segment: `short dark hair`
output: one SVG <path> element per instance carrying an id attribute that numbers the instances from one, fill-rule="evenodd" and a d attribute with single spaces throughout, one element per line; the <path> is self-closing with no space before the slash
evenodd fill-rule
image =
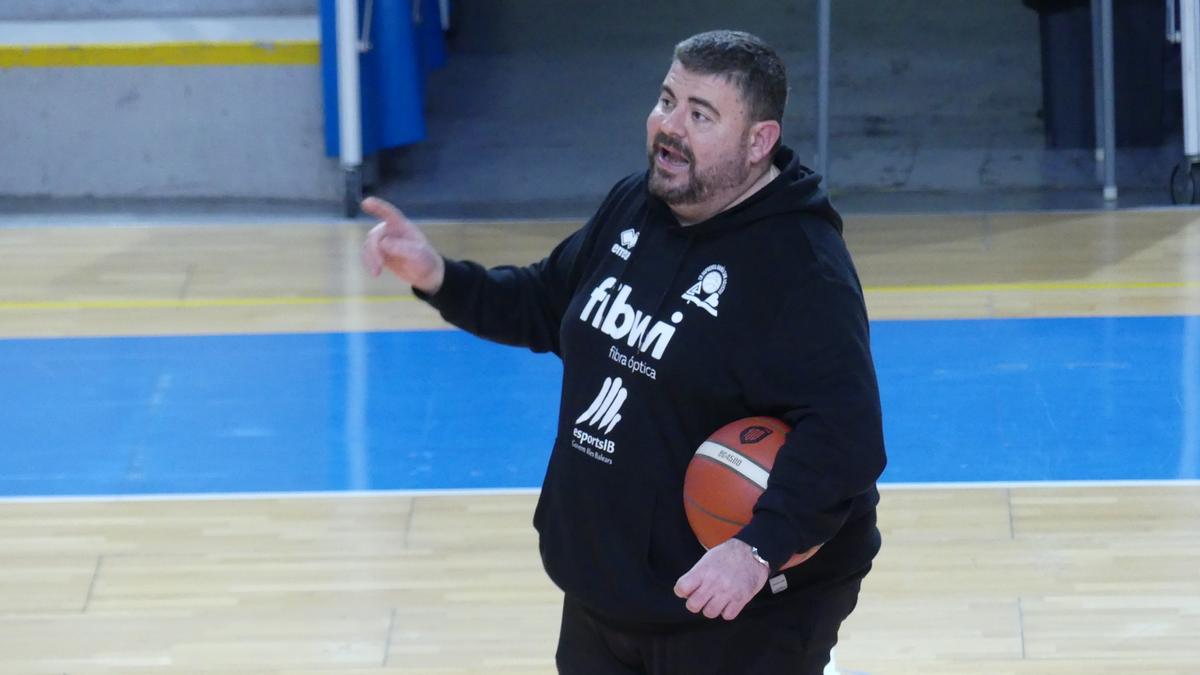
<path id="1" fill-rule="evenodd" d="M 781 124 L 787 97 L 787 79 L 785 67 L 777 52 L 755 35 L 741 31 L 717 30 L 694 35 L 676 45 L 673 58 L 690 72 L 722 76 L 737 86 L 753 122 L 772 120 Z"/>

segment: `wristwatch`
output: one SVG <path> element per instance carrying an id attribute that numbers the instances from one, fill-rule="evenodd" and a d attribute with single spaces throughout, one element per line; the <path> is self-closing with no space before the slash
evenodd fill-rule
<path id="1" fill-rule="evenodd" d="M 763 557 L 762 557 L 757 548 L 758 547 L 751 546 L 750 551 L 751 554 L 754 559 L 766 567 L 770 570 L 771 566 L 769 562 Z"/>

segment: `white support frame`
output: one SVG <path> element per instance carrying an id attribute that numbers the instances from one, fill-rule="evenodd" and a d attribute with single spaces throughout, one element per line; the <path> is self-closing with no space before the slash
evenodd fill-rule
<path id="1" fill-rule="evenodd" d="M 1200 0 L 1180 0 L 1179 15 L 1182 73 L 1184 149 L 1185 158 L 1194 164 L 1200 162 L 1200 120 L 1196 119 L 1200 111 L 1200 33 Z"/>
<path id="2" fill-rule="evenodd" d="M 342 167 L 348 171 L 358 171 L 362 163 L 362 130 L 359 61 L 359 45 L 357 0 L 336 0 L 336 39 L 340 157 Z"/>

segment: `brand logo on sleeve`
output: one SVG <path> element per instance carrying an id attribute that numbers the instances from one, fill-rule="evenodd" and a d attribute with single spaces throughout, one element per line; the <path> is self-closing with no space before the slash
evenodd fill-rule
<path id="1" fill-rule="evenodd" d="M 718 307 L 721 293 L 725 291 L 728 281 L 728 275 L 726 269 L 721 265 L 714 264 L 705 268 L 699 276 L 697 280 L 682 296 L 683 300 L 699 307 L 714 317 L 718 315 Z"/>
<path id="2" fill-rule="evenodd" d="M 611 252 L 624 260 L 628 260 L 631 254 L 632 249 L 636 246 L 639 236 L 638 232 L 632 228 L 620 232 L 618 243 L 614 243 L 612 247 Z"/>

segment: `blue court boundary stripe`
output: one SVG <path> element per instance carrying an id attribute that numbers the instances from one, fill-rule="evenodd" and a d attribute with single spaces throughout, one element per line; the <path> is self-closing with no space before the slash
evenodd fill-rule
<path id="1" fill-rule="evenodd" d="M 1153 447 L 1163 451 L 1164 457 L 1146 464 L 1136 471 L 1128 471 L 1129 463 L 1126 459 L 1130 439 L 1127 428 L 1114 428 L 1111 435 L 1102 428 L 1096 433 L 1102 435 L 1102 442 L 1096 445 L 1105 449 L 1105 457 L 1115 461 L 1110 462 L 1112 468 L 1120 468 L 1120 471 L 1091 471 L 1081 472 L 1061 470 L 1029 472 L 1016 470 L 1009 457 L 1007 460 L 1000 445 L 991 435 L 985 438 L 976 434 L 967 434 L 966 440 L 971 443 L 971 447 L 981 447 L 995 449 L 996 453 L 980 455 L 980 461 L 972 465 L 948 465 L 950 472 L 917 470 L 903 471 L 891 471 L 883 479 L 884 484 L 919 483 L 917 488 L 929 488 L 930 484 L 944 488 L 990 488 L 990 486 L 1000 489 L 1023 485 L 1055 486 L 1047 480 L 1062 480 L 1073 486 L 1086 485 L 1078 480 L 1102 480 L 1102 485 L 1114 485 L 1123 480 L 1134 480 L 1138 482 L 1145 480 L 1164 480 L 1165 483 L 1150 483 L 1161 484 L 1183 485 L 1177 480 L 1198 479 L 1198 472 L 1195 467 L 1195 432 L 1194 423 L 1196 418 L 1188 415 L 1180 418 L 1174 412 L 1169 417 L 1168 424 L 1159 430 L 1159 434 L 1166 443 L 1159 443 Z M 410 492 L 410 494 L 445 494 L 444 490 L 464 489 L 468 486 L 476 486 L 490 490 L 498 489 L 505 490 L 516 488 L 533 488 L 541 484 L 540 479 L 545 469 L 545 456 L 523 463 L 518 472 L 515 467 L 507 473 L 500 473 L 486 480 L 465 479 L 445 480 L 429 480 L 415 473 L 401 471 L 405 462 L 383 462 L 376 467 L 381 471 L 380 476 L 386 476 L 390 478 L 377 480 L 343 479 L 342 472 L 342 443 L 346 448 L 346 452 L 351 452 L 361 440 L 356 436 L 343 434 L 342 422 L 347 422 L 338 416 L 332 424 L 322 418 L 324 424 L 335 431 L 337 440 L 329 457 L 337 470 L 318 476 L 300 472 L 296 473 L 295 479 L 288 483 L 274 482 L 264 484 L 256 482 L 242 482 L 242 480 L 211 480 L 211 482 L 181 482 L 177 479 L 168 480 L 167 484 L 150 482 L 143 485 L 143 489 L 132 489 L 124 483 L 115 484 L 109 479 L 107 485 L 102 482 L 88 488 L 79 484 L 74 485 L 60 484 L 62 476 L 57 477 L 58 482 L 48 488 L 25 490 L 23 496 L 48 498 L 54 496 L 111 496 L 130 495 L 134 492 L 145 495 L 186 495 L 209 494 L 218 496 L 232 494 L 236 492 L 250 492 L 254 495 L 280 495 L 292 492 L 318 492 L 343 494 L 349 490 L 364 490 L 369 494 L 374 494 L 391 489 L 414 490 L 433 490 L 437 492 Z M 1161 350 L 1146 350 L 1145 346 L 1154 344 L 1154 340 L 1147 340 L 1147 336 L 1159 335 L 1164 328 L 1172 328 L 1177 338 L 1170 343 L 1170 350 L 1164 350 L 1168 345 L 1163 344 L 1164 351 L 1171 352 L 1167 371 L 1163 372 L 1171 377 L 1159 378 L 1139 376 L 1135 380 L 1147 384 L 1147 391 L 1157 396 L 1171 394 L 1153 383 L 1160 382 L 1181 382 L 1189 388 L 1187 392 L 1194 392 L 1196 386 L 1200 386 L 1200 381 L 1192 380 L 1197 372 L 1191 364 L 1181 370 L 1177 365 L 1194 363 L 1194 353 L 1190 351 L 1182 356 L 1174 352 L 1189 345 L 1195 346 L 1194 340 L 1184 340 L 1181 345 L 1177 337 L 1188 334 L 1183 328 L 1195 329 L 1198 324 L 1190 323 L 1184 325 L 1183 319 L 1173 318 L 1154 322 L 1139 321 L 1141 319 L 1123 319 L 1131 322 L 1128 326 L 1129 330 L 1122 329 L 1121 321 L 1111 325 L 1102 325 L 1105 335 L 1111 334 L 1112 339 L 1120 339 L 1112 346 L 1117 354 L 1126 353 L 1129 349 L 1130 365 L 1144 365 L 1141 360 L 1146 360 L 1149 366 L 1153 366 L 1153 372 L 1161 371 L 1159 359 L 1141 359 L 1149 353 L 1158 354 Z M 1046 370 L 1046 363 L 1042 363 L 1042 354 L 1047 353 L 1041 348 L 1033 348 L 1039 345 L 1057 345 L 1056 341 L 1044 342 L 1049 337 L 1061 335 L 1073 335 L 1072 343 L 1084 340 L 1096 333 L 1095 327 L 1088 327 L 1087 323 L 1094 323 L 1095 319 L 1050 319 L 1051 323 L 1044 321 L 1027 321 L 1023 328 L 1018 322 L 1003 321 L 1003 319 L 984 319 L 985 336 L 991 339 L 1002 336 L 1006 344 L 1025 344 L 1025 342 L 1014 342 L 1011 337 L 1024 335 L 1030 337 L 1027 347 L 1007 357 L 1001 362 L 996 362 L 996 358 L 989 358 L 984 361 L 992 366 L 1008 364 L 1009 360 L 1024 358 L 1031 359 L 1027 369 L 1019 371 L 1023 374 L 1030 368 L 1033 375 L 1024 375 L 1009 377 L 1009 386 L 1023 390 L 1042 381 L 1052 383 L 1059 381 L 1053 379 L 1045 380 L 1045 373 L 1055 369 Z M 918 423 L 929 410 L 929 406 L 923 407 L 914 403 L 916 410 L 908 410 L 911 406 L 895 414 L 896 423 L 892 425 L 893 434 L 899 434 L 898 438 L 917 438 L 917 442 L 913 447 L 923 452 L 932 448 L 943 461 L 959 458 L 961 443 L 947 442 L 942 438 L 936 442 L 936 447 L 927 447 L 929 442 L 922 442 L 922 429 Z M 915 340 L 917 345 L 929 334 L 925 332 L 926 328 L 919 327 L 916 331 L 901 326 L 899 330 L 892 329 L 896 323 L 881 325 L 880 335 L 888 338 L 882 341 L 883 352 L 881 358 L 884 363 L 900 363 L 893 353 L 905 353 Z M 1018 449 L 1023 455 L 1028 449 L 1046 453 L 1052 458 L 1064 459 L 1070 456 L 1062 454 L 1063 450 L 1071 448 L 1073 442 L 1070 438 L 1062 437 L 1056 425 L 1054 429 L 1045 429 L 1043 442 L 1036 447 L 1025 447 L 1023 443 Z M 1000 427 L 1009 431 L 1025 429 L 1025 423 L 1021 420 L 1038 419 L 1037 414 L 1041 410 L 1037 406 L 1037 401 L 1044 399 L 1031 395 L 1021 399 L 1025 403 L 1012 409 L 1022 413 L 1017 416 L 1009 413 L 1008 422 L 1002 418 L 996 420 Z M 427 339 L 416 340 L 414 336 L 404 337 L 404 333 L 396 333 L 396 331 L 383 331 L 383 335 L 393 335 L 405 345 L 413 341 L 412 347 L 429 347 L 425 343 L 438 344 L 438 335 L 446 337 L 449 345 L 466 346 L 469 340 L 467 336 L 459 331 L 443 331 Z M 972 325 L 955 322 L 955 324 L 943 324 L 954 345 L 959 345 L 958 352 L 948 353 L 954 363 L 958 363 L 964 352 L 970 356 L 977 353 L 969 347 L 963 347 L 971 341 L 962 341 L 958 337 L 976 335 L 977 331 Z M 340 369 L 350 344 L 345 340 L 358 340 L 353 335 L 333 334 L 343 336 L 333 341 L 319 341 L 320 353 L 328 352 L 336 357 L 332 360 Z M 28 348 L 30 354 L 45 352 L 52 356 L 56 353 L 75 354 L 70 342 L 38 340 L 33 340 L 23 348 Z M 25 383 L 35 389 L 41 381 L 41 371 L 35 368 L 20 369 L 19 363 L 36 363 L 36 359 L 32 360 L 19 358 L 23 353 L 19 348 L 12 353 L 18 358 L 12 362 L 14 366 L 18 366 L 18 370 L 14 371 L 14 375 L 24 374 L 25 380 L 18 378 L 12 382 Z M 123 350 L 126 340 L 116 339 L 103 339 L 111 345 L 99 345 L 94 348 L 87 342 L 78 342 L 80 353 L 96 352 L 95 356 L 101 356 L 114 350 Z M 160 356 L 174 354 L 180 350 L 171 343 L 177 340 L 187 340 L 187 337 L 175 337 L 175 339 L 153 339 L 154 344 L 147 345 L 150 354 Z M 323 404 L 331 410 L 342 410 L 343 404 L 341 387 L 335 387 L 336 395 L 322 400 Z M 256 441 L 264 457 L 273 458 L 278 451 L 278 443 L 269 440 L 269 436 L 266 441 Z M 71 448 L 73 443 L 56 440 L 54 443 L 44 444 L 42 449 L 47 456 L 59 453 L 62 448 Z M 1093 364 L 1089 363 L 1079 363 L 1085 375 L 1095 373 L 1092 371 L 1106 372 L 1113 365 L 1105 362 Z M 1077 419 L 1080 410 L 1087 410 L 1087 405 L 1065 406 L 1061 412 L 1065 415 L 1061 419 L 1074 419 L 1069 415 L 1074 413 Z M 503 353 L 525 354 L 520 350 L 506 350 L 502 347 L 494 346 L 493 350 L 497 353 L 487 352 L 493 359 Z M 285 333 L 281 335 L 288 337 L 297 345 L 303 346 L 308 344 L 307 340 L 292 333 Z M 948 430 L 960 435 L 969 425 L 965 426 L 960 423 L 956 423 L 949 426 Z M 424 448 L 431 443 L 430 439 L 423 436 L 414 441 L 416 447 Z M 193 472 L 202 468 L 209 473 L 198 473 L 197 476 L 208 477 L 210 473 L 216 471 L 204 466 L 190 466 Z M 539 412 L 536 428 L 541 429 L 548 418 Z M 979 370 L 973 362 L 964 362 L 965 371 L 975 372 Z M 952 410 L 940 410 L 944 413 L 954 413 L 954 419 L 964 418 L 957 407 Z M 440 448 L 455 448 L 453 439 L 448 443 L 433 443 Z M 907 376 L 918 377 L 925 373 L 926 368 L 918 368 Z M 1174 402 L 1170 402 L 1167 410 L 1174 411 L 1175 402 L 1184 405 L 1179 396 L 1175 396 Z M 515 438 L 528 438 L 527 433 L 517 428 Z M 459 353 L 464 357 L 475 352 L 475 350 L 456 350 L 455 353 Z M 379 344 L 391 344 L 392 337 L 382 337 Z M 1175 467 L 1176 462 L 1180 462 L 1180 469 L 1163 472 L 1163 468 Z M 1015 371 L 1000 367 L 998 374 L 1005 375 Z M 18 395 L 13 400 L 20 400 L 20 390 L 24 389 L 24 385 L 12 390 Z M 949 383 L 956 387 L 954 372 L 950 372 Z M 941 323 L 933 324 L 922 322 L 925 327 L 940 327 Z M 220 357 L 224 350 L 210 350 L 211 353 Z M 898 443 L 894 448 L 902 449 L 907 448 L 906 443 Z M 1120 386 L 1114 392 L 1126 392 L 1128 387 Z M 1135 435 L 1131 439 L 1136 443 L 1145 439 Z M 1074 382 L 1073 378 L 1068 377 L 1059 384 Z M 1183 448 L 1181 456 L 1176 456 L 1175 448 Z M 12 480 L 22 480 L 29 477 L 16 475 Z M 1083 379 L 1085 383 L 1095 379 L 1089 375 Z M 347 455 L 352 465 L 356 455 Z M 902 462 L 893 462 L 893 468 L 902 466 Z M 323 367 L 317 375 L 328 375 Z M 896 459 L 905 456 L 905 452 L 898 452 Z M 67 474 L 72 472 L 70 465 L 65 465 Z M 138 430 L 142 430 L 144 425 L 133 424 Z M 257 396 L 262 393 L 255 388 L 252 393 Z M 155 375 L 156 370 L 151 368 L 148 375 Z M 41 455 L 30 454 L 31 461 Z M 366 337 L 368 342 L 376 340 L 376 337 Z M 1050 359 L 1050 365 L 1058 363 L 1056 359 Z M 1106 384 L 1106 378 L 1102 376 L 1100 384 Z M 162 431 L 167 425 L 160 425 L 157 431 Z M 174 473 L 166 472 L 163 476 L 175 476 Z M 294 369 L 287 368 L 282 372 L 294 372 Z M 365 490 L 371 484 L 377 489 Z M 970 400 L 961 405 L 970 407 Z M 378 410 L 385 410 L 390 406 L 382 406 Z M 1117 378 L 1116 385 L 1125 381 Z M 1151 370 L 1138 371 L 1142 375 Z M 70 371 L 65 369 L 61 371 L 70 375 Z M 258 340 L 252 340 L 251 345 L 257 344 Z M 143 379 L 143 384 L 147 384 L 151 381 Z M 912 429 L 915 423 L 917 427 L 916 433 Z M 472 340 L 468 344 L 475 345 L 476 341 Z M 1169 370 L 1172 363 L 1176 370 Z M 484 342 L 478 341 L 480 346 L 485 346 Z M 101 359 L 97 363 L 108 363 Z M 1192 419 L 1192 423 L 1186 423 L 1187 419 Z M 281 353 L 290 353 L 290 350 L 285 350 Z M 911 400 L 916 401 L 925 399 L 917 398 Z M 936 395 L 941 390 L 933 390 Z M 384 400 L 380 398 L 379 402 L 390 402 Z M 142 436 L 150 436 L 149 431 Z M 427 377 L 432 374 L 425 374 L 421 377 Z M 1189 401 L 1186 407 L 1193 406 Z M 1185 422 L 1180 426 L 1181 418 Z M 1058 393 L 1058 388 L 1051 387 Z M 1119 399 L 1115 404 L 1122 404 Z M 1075 466 L 1073 463 L 1064 467 Z M 54 479 L 54 474 L 47 475 Z M 311 480 L 315 477 L 324 479 Z M 936 397 L 927 400 L 938 400 Z M 29 436 L 31 440 L 37 436 Z M 1063 323 L 1060 328 L 1057 323 Z M 995 324 L 990 327 L 985 324 Z M 448 338 L 454 336 L 454 341 Z M 1014 422 L 1020 424 L 1014 427 Z M 1110 439 L 1116 437 L 1116 442 Z M 234 342 L 235 346 L 241 342 Z M 1148 483 L 1135 483 L 1145 485 Z M 537 389 L 549 389 L 546 387 Z M 13 465 L 19 467 L 23 465 Z"/>
<path id="2" fill-rule="evenodd" d="M 274 492 L 190 493 L 40 496 L 0 497 L 0 504 L 35 503 L 138 502 L 180 501 L 231 501 L 402 497 L 413 498 L 421 497 L 534 496 L 540 494 L 540 488 L 474 488 L 470 489 L 438 489 Z M 1141 480 L 1017 481 L 942 482 L 914 483 L 878 483 L 879 491 L 1018 489 L 1075 489 L 1169 487 L 1200 487 L 1200 479 L 1156 479 Z"/>

